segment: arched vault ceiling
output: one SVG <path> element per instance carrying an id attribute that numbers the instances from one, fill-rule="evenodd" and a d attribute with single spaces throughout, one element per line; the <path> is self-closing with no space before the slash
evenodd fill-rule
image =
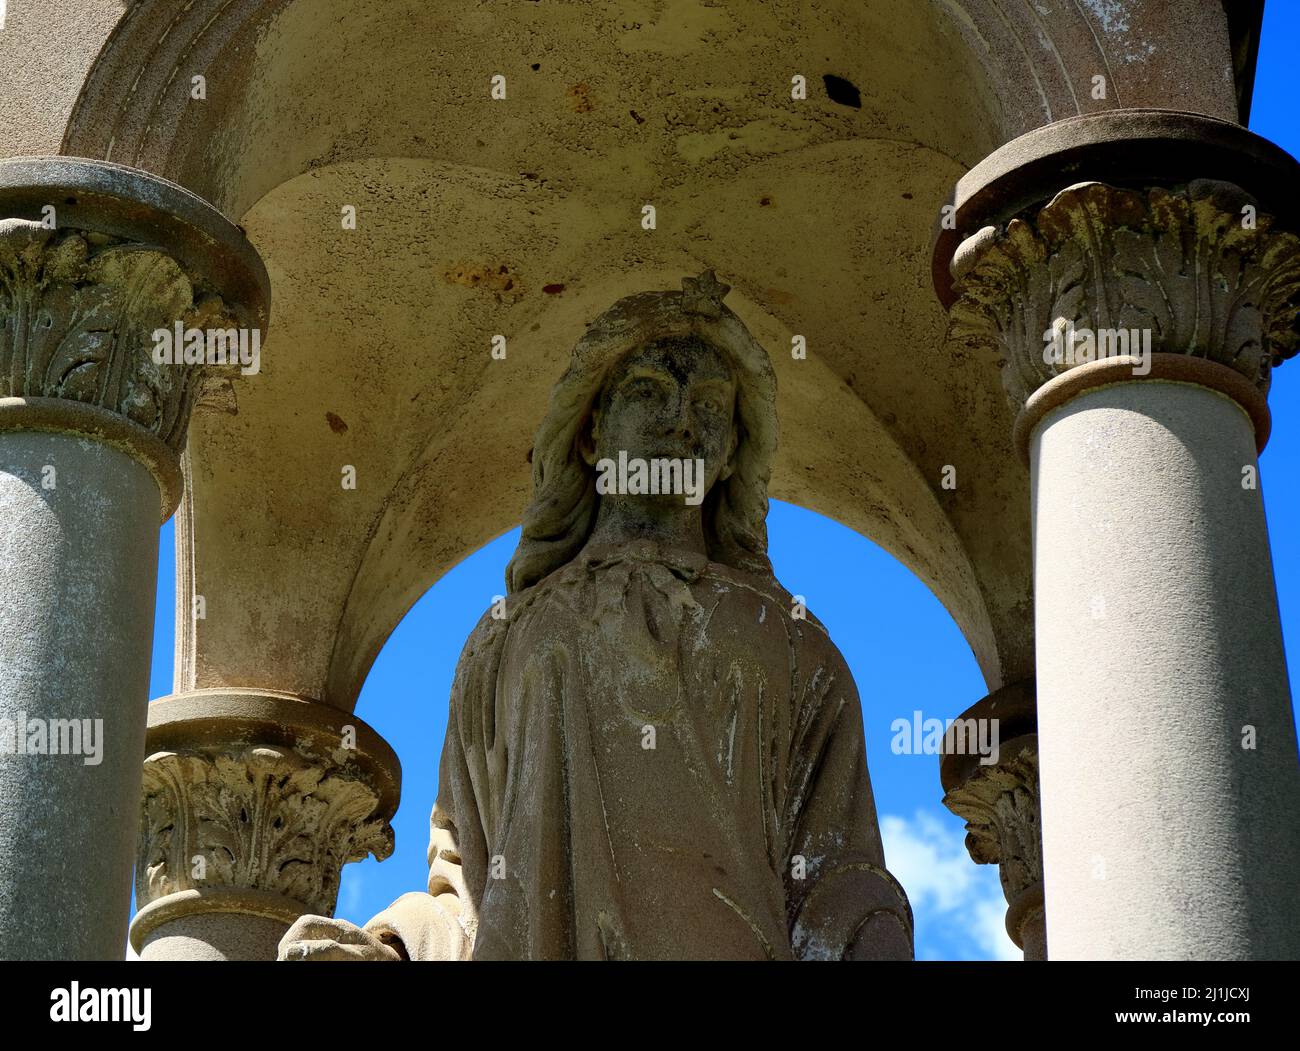
<path id="1" fill-rule="evenodd" d="M 897 554 L 947 602 L 991 676 L 1002 672 L 999 634 L 1022 642 L 1028 564 L 1023 470 L 1005 453 L 1009 421 L 992 366 L 943 347 L 943 316 L 924 284 L 930 216 L 919 202 L 955 175 L 950 161 L 896 141 L 838 142 L 756 162 L 734 177 L 692 182 L 658 194 L 659 229 L 641 230 L 638 207 L 616 192 L 563 193 L 537 182 L 410 159 L 375 160 L 314 170 L 269 194 L 244 220 L 271 273 L 275 306 L 261 374 L 237 381 L 238 414 L 200 414 L 191 429 L 194 587 L 208 603 L 186 668 L 196 686 L 253 684 L 274 668 L 278 687 L 349 704 L 381 643 L 410 604 L 452 563 L 517 522 L 528 492 L 528 447 L 548 394 L 584 324 L 622 294 L 676 284 L 682 274 L 712 265 L 734 288 L 732 299 L 778 363 L 783 441 L 772 491 L 850 524 Z M 788 349 L 794 332 L 807 338 L 810 360 L 792 361 Z M 358 230 L 343 230 L 337 217 L 342 202 L 357 208 Z M 949 462 L 963 483 L 948 493 L 936 483 Z M 357 490 L 343 491 L 339 475 L 346 464 L 357 467 Z M 491 360 L 490 337 L 507 336 L 507 359 Z"/>

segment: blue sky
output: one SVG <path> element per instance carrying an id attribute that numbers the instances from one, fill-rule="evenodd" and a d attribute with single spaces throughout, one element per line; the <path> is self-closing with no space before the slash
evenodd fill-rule
<path id="1" fill-rule="evenodd" d="M 773 501 L 769 519 L 771 554 L 778 578 L 791 592 L 804 595 L 843 652 L 855 676 L 862 699 L 870 768 L 889 866 L 907 890 L 916 916 L 916 946 L 918 959 L 1019 959 L 1003 928 L 1005 905 L 994 866 L 975 866 L 965 853 L 963 823 L 941 806 L 937 757 L 892 755 L 890 722 L 917 709 L 940 719 L 955 716 L 987 692 L 970 649 L 944 608 L 908 570 L 877 546 L 845 527 L 801 508 Z M 503 572 L 519 535 L 514 529 L 452 568 L 411 610 L 392 635 L 365 682 L 356 711 L 396 749 L 404 770 L 403 797 L 395 820 L 397 852 L 382 865 L 371 859 L 345 867 L 336 914 L 361 924 L 406 891 L 425 889 L 425 853 L 452 676 L 464 640 L 494 595 L 503 591 Z M 1300 520 L 1300 363 L 1299 359 L 1277 370 L 1271 397 L 1274 420 L 1271 441 L 1261 459 L 1261 474 L 1291 678 L 1295 682 L 1300 652 L 1300 561 L 1296 557 Z M 1252 129 L 1300 156 L 1294 57 L 1300 49 L 1300 3 L 1271 0 L 1267 7 L 1251 120 Z M 151 698 L 171 693 L 175 578 L 173 524 L 169 522 L 162 531 Z"/>

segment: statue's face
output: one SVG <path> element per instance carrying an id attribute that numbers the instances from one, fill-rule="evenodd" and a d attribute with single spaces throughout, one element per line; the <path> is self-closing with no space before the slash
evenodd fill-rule
<path id="1" fill-rule="evenodd" d="M 704 461 L 705 492 L 731 473 L 730 461 L 736 449 L 735 407 L 737 387 L 724 360 L 715 349 L 692 337 L 655 342 L 627 355 L 608 378 L 592 421 L 592 449 L 588 451 L 588 461 L 617 460 L 621 450 L 631 459 L 699 459 Z"/>

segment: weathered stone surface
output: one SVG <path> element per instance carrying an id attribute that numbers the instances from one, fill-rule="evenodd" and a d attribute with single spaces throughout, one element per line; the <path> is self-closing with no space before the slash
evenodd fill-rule
<path id="1" fill-rule="evenodd" d="M 1288 817 L 1300 810 L 1300 765 L 1263 500 L 1242 478 L 1258 471 L 1252 423 L 1237 402 L 1203 384 L 1153 379 L 1119 381 L 1084 391 L 1049 413 L 1032 434 L 1031 448 L 1036 546 L 1037 705 L 1047 950 L 1051 960 L 1291 959 L 1300 954 L 1300 929 L 1286 917 L 1300 916 L 1300 824 Z"/>
<path id="2" fill-rule="evenodd" d="M 400 795 L 400 767 L 393 751 L 363 720 L 305 698 L 247 688 L 172 695 L 150 704 L 141 825 L 136 862 L 138 911 L 129 931 L 133 945 L 145 960 L 269 960 L 288 926 L 305 912 L 331 912 L 335 906 L 342 866 L 372 854 L 383 860 L 392 853 L 393 831 L 389 825 Z"/>
<path id="3" fill-rule="evenodd" d="M 264 376 L 237 385 L 239 415 L 204 414 L 192 430 L 194 513 L 180 557 L 196 556 L 195 589 L 230 612 L 197 625 L 178 689 L 259 683 L 350 708 L 373 660 L 403 614 L 447 569 L 516 523 L 530 486 L 526 456 L 536 413 L 583 325 L 617 298 L 712 264 L 735 289 L 728 302 L 773 352 L 787 432 L 774 464 L 771 494 L 833 518 L 890 550 L 937 594 L 969 640 L 990 686 L 1033 672 L 1025 469 L 1003 456 L 1008 420 L 996 372 L 985 358 L 943 343 L 945 319 L 926 282 L 931 227 L 953 181 L 1011 136 L 1064 118 L 1150 105 L 1236 119 L 1232 44 L 1221 0 L 1180 0 L 1178 19 L 1162 3 L 1052 4 L 1050 17 L 1026 3 L 836 2 L 812 26 L 803 10 L 727 1 L 644 7 L 633 17 L 539 3 L 454 17 L 420 0 L 206 0 L 181 6 L 154 0 L 113 11 L 116 32 L 59 59 L 89 70 L 82 94 L 27 115 L 25 79 L 0 101 L 44 127 L 65 152 L 110 157 L 164 174 L 206 196 L 246 227 L 275 273 L 276 327 Z M 356 465 L 362 485 L 342 501 L 328 483 L 343 463 Z M 27 0 L 0 46 L 23 46 L 27 11 L 49 9 Z M 289 626 L 292 647 L 256 628 L 259 615 Z M 829 95 L 826 75 L 857 88 L 856 107 Z M 637 210 L 647 201 L 659 208 L 659 231 L 642 231 Z M 509 340 L 509 361 L 491 362 L 486 347 L 497 332 Z M 490 99 L 488 75 L 499 70 L 509 81 L 507 100 Z M 808 339 L 809 359 L 795 363 L 785 350 L 796 333 Z M 206 75 L 209 95 L 200 103 L 187 93 L 191 76 Z M 356 205 L 359 228 L 339 230 L 339 207 Z M 807 78 L 808 99 L 790 98 L 790 76 Z M 939 487 L 945 464 L 958 469 L 958 490 Z M 1108 80 L 1104 99 L 1092 94 L 1098 72 Z M 466 477 L 470 462 L 491 487 Z M 240 470 L 223 457 L 239 447 Z"/>
<path id="4" fill-rule="evenodd" d="M 78 720 L 95 727 L 101 761 L 89 756 L 0 754 L 0 959 L 121 959 L 127 926 L 154 619 L 160 491 L 149 473 L 133 456 L 78 434 L 3 430 L 0 434 L 0 720 Z M 58 483 L 50 490 L 40 484 L 53 476 Z"/>
<path id="5" fill-rule="evenodd" d="M 370 820 L 378 801 L 374 792 L 358 780 L 336 775 L 329 765 L 282 749 L 259 747 L 234 755 L 156 753 L 144 765 L 143 810 L 135 895 L 140 908 L 165 895 L 192 889 L 221 887 L 257 889 L 293 898 L 307 911 L 333 911 L 342 865 L 373 854 L 381 861 L 393 853 L 393 831 L 385 820 Z"/>
<path id="6" fill-rule="evenodd" d="M 1031 680 L 1006 685 L 965 710 L 946 734 L 940 769 L 944 788 L 943 805 L 966 821 L 966 847 L 974 863 L 999 865 L 999 876 L 1008 905 L 1007 930 L 1013 941 L 1025 951 L 1025 960 L 1046 960 L 1043 909 L 1043 879 L 1035 683 Z M 971 728 L 986 720 L 990 739 L 998 743 L 996 762 L 985 763 L 986 756 L 971 750 Z"/>
<path id="7" fill-rule="evenodd" d="M 79 158 L 31 157 L 0 159 L 0 429 L 79 434 L 110 445 L 142 462 L 158 483 L 163 521 L 175 511 L 184 486 L 180 459 L 194 407 L 205 400 L 216 407 L 233 408 L 231 377 L 260 357 L 260 344 L 269 311 L 269 282 L 263 264 L 239 228 L 187 190 L 138 170 Z M 170 337 L 162 355 L 156 355 L 160 331 Z"/>
<path id="8" fill-rule="evenodd" d="M 1268 215 L 1256 215 L 1254 202 L 1234 185 L 1203 181 L 1179 189 L 1125 190 L 1094 182 L 1067 187 L 1029 219 L 1013 219 L 1003 231 L 987 227 L 961 245 L 952 263 L 961 296 L 951 309 L 953 337 L 997 353 L 1007 394 L 1018 408 L 1049 379 L 1078 364 L 1045 361 L 1046 335 L 1064 323 L 1078 329 L 1151 332 L 1151 351 L 1206 358 L 1230 367 L 1267 393 L 1271 367 L 1296 353 L 1300 338 L 1296 317 L 1300 298 L 1300 237 L 1278 228 Z"/>
<path id="9" fill-rule="evenodd" d="M 76 725 L 97 738 L 96 754 L 6 756 L 0 768 L 0 956 L 11 958 L 121 959 L 144 750 L 159 522 L 172 516 L 182 493 L 181 452 L 207 364 L 160 364 L 154 360 L 154 331 L 264 322 L 268 291 L 265 270 L 238 228 L 179 186 L 122 166 L 71 158 L 0 159 L 0 670 L 0 718 L 11 724 Z M 83 852 L 77 865 L 67 862 L 69 842 Z"/>
<path id="10" fill-rule="evenodd" d="M 926 245 L 947 187 L 1002 143 L 1031 129 L 1112 114 L 1119 129 L 1143 106 L 1245 122 L 1259 6 L 1204 0 L 1005 4 L 999 0 L 831 0 L 812 23 L 802 6 L 708 2 L 489 6 L 450 13 L 419 0 L 28 0 L 9 6 L 0 44 L 0 118 L 10 150 L 104 157 L 162 174 L 200 193 L 245 227 L 273 264 L 281 332 L 266 376 L 221 389 L 222 414 L 202 416 L 190 436 L 179 550 L 178 692 L 259 685 L 349 713 L 371 662 L 403 613 L 452 564 L 516 523 L 528 490 L 528 437 L 535 411 L 581 327 L 613 299 L 702 265 L 725 266 L 736 310 L 772 349 L 807 339 L 808 359 L 776 354 L 783 420 L 796 422 L 773 461 L 772 492 L 858 529 L 897 556 L 942 600 L 971 644 L 991 688 L 1034 671 L 1028 474 L 1004 452 L 1009 414 L 988 355 L 943 339 L 945 319 L 930 297 Z M 120 451 L 148 461 L 169 516 L 181 487 L 175 463 L 196 383 L 159 384 L 127 351 L 140 315 L 93 269 L 76 278 L 90 328 L 62 335 L 16 326 L 9 371 L 32 389 L 0 406 L 28 428 L 80 428 L 99 442 L 92 454 L 58 433 L 6 439 L 14 531 L 0 543 L 24 559 L 6 580 L 27 620 L 0 629 L 27 678 L 38 648 L 72 623 L 117 620 L 75 656 L 86 669 L 63 695 L 79 709 L 138 693 L 149 609 L 96 549 L 153 553 L 139 493 L 150 484 Z M 715 598 L 741 606 L 731 573 L 748 574 L 767 629 L 801 637 L 800 667 L 834 667 L 811 622 L 773 616 L 786 597 L 760 563 L 761 525 L 742 512 L 724 534 L 706 536 L 704 569 L 665 554 L 637 513 L 600 514 L 579 502 L 570 522 L 546 507 L 514 568 L 519 578 L 485 653 L 537 645 L 529 619 L 545 609 L 579 638 L 594 629 L 557 599 L 618 576 L 649 582 L 646 625 L 689 638 L 690 610 Z M 1261 388 L 1277 326 L 1259 325 L 1235 275 L 1193 259 L 1193 309 L 1169 311 L 1165 328 L 1202 354 L 1201 306 L 1232 319 L 1217 355 Z M 278 892 L 228 887 L 243 912 L 185 914 L 200 893 L 177 889 L 173 942 L 209 946 L 217 956 L 265 954 L 287 907 Z M 412 916 L 401 937 L 338 928 L 340 956 L 441 957 L 473 951 L 464 927 L 427 893 L 395 905 Z M 1133 437 L 1114 421 L 1149 404 L 1181 418 L 1193 377 L 1080 400 L 1121 441 Z M 1104 238 L 1129 231 L 1121 209 L 1068 220 L 1074 240 L 1096 226 L 1108 281 L 1114 260 L 1169 264 L 1174 254 L 1156 225 L 1136 231 L 1162 248 L 1133 252 Z M 194 285 L 195 273 L 167 238 L 70 225 L 91 255 L 162 250 Z M 55 453 L 105 485 L 46 507 L 29 480 Z M 679 334 L 643 343 L 641 366 L 706 369 L 706 344 Z M 94 580 L 57 616 L 48 600 L 68 586 L 49 574 L 55 549 L 95 565 Z M 1077 306 L 1081 318 L 1134 310 L 1121 282 Z M 615 533 L 610 559 L 567 535 L 573 524 Z M 130 669 L 102 697 L 79 687 L 104 679 L 105 652 Z M 496 332 L 509 338 L 510 366 L 488 363 L 486 345 Z M 216 754 L 234 762 L 249 742 L 213 735 Z M 15 776 L 3 796 L 38 800 L 41 786 Z M 1042 377 L 1032 369 L 1014 375 L 1015 408 Z M 339 499 L 339 465 L 357 468 L 362 487 Z M 124 887 L 120 828 L 102 838 Z M 62 703 L 59 687 L 24 680 L 25 695 Z M 653 200 L 661 221 L 654 234 L 637 224 L 636 209 Z M 489 69 L 509 79 L 508 102 L 484 91 Z M 342 203 L 357 206 L 361 225 L 343 233 L 336 218 Z M 20 878 L 29 859 L 11 852 L 0 874 Z M 199 621 L 189 611 L 200 594 L 221 614 Z M 1054 450 L 1064 472 L 1076 469 L 1063 433 Z M 786 81 L 796 71 L 811 90 L 796 101 Z M 1211 174 L 1190 161 L 1168 183 Z M 1073 567 L 1070 585 L 1096 577 L 1091 563 Z M 99 326 L 109 316 L 126 322 L 120 340 Z M 716 614 L 711 632 L 754 610 Z M 86 912 L 114 913 L 112 900 L 96 898 Z M 770 678 L 772 653 L 747 666 Z M 1122 169 L 1124 186 L 1158 183 Z M 1134 468 L 1131 490 L 1155 484 Z M 122 718 L 123 744 L 140 720 Z M 958 489 L 937 482 L 955 467 Z"/>
<path id="11" fill-rule="evenodd" d="M 0 398 L 61 398 L 93 405 L 125 417 L 177 451 L 183 446 L 192 408 L 202 391 L 207 364 L 155 363 L 151 334 L 160 328 L 171 332 L 178 321 L 187 329 L 230 329 L 240 324 L 218 295 L 198 290 L 176 260 L 159 247 L 88 232 L 49 229 L 30 220 L 0 219 Z"/>
<path id="12" fill-rule="evenodd" d="M 966 845 L 973 861 L 979 864 L 996 864 L 1006 900 L 1013 907 L 1026 892 L 1035 892 L 1040 902 L 1037 919 L 1041 927 L 1042 854 L 1039 799 L 1037 741 L 1033 736 L 1004 744 L 1004 756 L 997 764 L 976 769 L 967 781 L 944 796 L 943 804 L 966 821 L 967 834 Z M 1016 943 L 1026 949 L 1026 938 L 1017 924 L 1013 926 L 1009 916 L 1008 931 Z"/>

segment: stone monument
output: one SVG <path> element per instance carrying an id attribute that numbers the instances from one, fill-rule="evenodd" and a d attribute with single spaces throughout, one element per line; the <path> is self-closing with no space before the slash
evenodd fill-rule
<path id="1" fill-rule="evenodd" d="M 861 708 L 849 668 L 824 629 L 775 579 L 766 551 L 767 486 L 777 438 L 774 373 L 766 353 L 722 300 L 728 290 L 709 271 L 674 292 L 643 293 L 620 300 L 588 328 L 555 390 L 533 448 L 533 494 L 507 575 L 508 595 L 482 618 L 465 646 L 453 684 L 429 854 L 428 892 L 406 894 L 362 929 L 344 920 L 305 915 L 283 936 L 280 959 L 911 959 L 912 919 L 905 893 L 886 870 L 865 756 Z"/>

